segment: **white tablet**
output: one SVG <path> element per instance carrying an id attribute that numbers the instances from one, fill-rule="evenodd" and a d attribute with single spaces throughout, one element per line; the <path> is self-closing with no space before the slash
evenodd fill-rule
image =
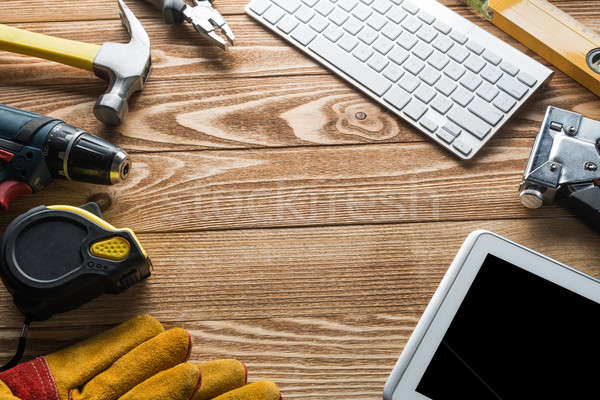
<path id="1" fill-rule="evenodd" d="M 442 281 L 406 346 L 385 386 L 384 400 L 529 399 L 600 399 L 599 375 L 600 359 L 600 281 L 490 232 L 476 231 L 468 237 Z"/>

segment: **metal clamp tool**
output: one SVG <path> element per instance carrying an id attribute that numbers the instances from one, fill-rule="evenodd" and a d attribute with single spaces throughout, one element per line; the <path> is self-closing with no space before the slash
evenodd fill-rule
<path id="1" fill-rule="evenodd" d="M 596 228 L 600 229 L 600 122 L 586 118 L 579 114 L 552 107 L 549 107 L 541 129 L 536 139 L 520 188 L 521 203 L 527 208 L 540 208 L 545 203 L 552 203 L 561 196 L 566 197 L 570 207 L 574 212 Z"/>
<path id="2" fill-rule="evenodd" d="M 147 0 L 157 8 L 162 10 L 165 20 L 167 24 L 180 24 L 185 20 L 193 25 L 198 32 L 204 35 L 215 44 L 225 50 L 228 44 L 216 33 L 215 28 L 219 29 L 227 39 L 231 45 L 234 45 L 235 36 L 224 18 L 212 5 L 212 1 L 206 0 L 193 0 L 193 6 L 188 5 L 182 0 Z"/>

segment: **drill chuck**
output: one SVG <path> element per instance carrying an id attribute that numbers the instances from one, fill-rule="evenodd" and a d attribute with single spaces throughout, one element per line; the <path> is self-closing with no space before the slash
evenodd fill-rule
<path id="1" fill-rule="evenodd" d="M 120 147 L 116 146 L 105 140 L 65 123 L 60 123 L 53 128 L 49 134 L 45 147 L 46 159 L 49 169 L 54 177 L 97 184 L 111 185 L 125 180 L 130 172 L 131 164 L 129 157 Z"/>

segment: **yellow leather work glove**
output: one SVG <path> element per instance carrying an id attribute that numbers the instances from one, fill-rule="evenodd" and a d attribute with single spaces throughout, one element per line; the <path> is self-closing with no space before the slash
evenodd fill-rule
<path id="1" fill-rule="evenodd" d="M 57 352 L 19 365 L 0 374 L 0 400 L 217 400 L 281 400 L 280 392 L 274 383 L 266 381 L 246 385 L 247 375 L 246 367 L 237 360 L 219 360 L 196 364 L 186 362 L 191 351 L 191 337 L 186 330 L 178 328 L 165 331 L 158 321 L 144 314 L 96 336 Z"/>

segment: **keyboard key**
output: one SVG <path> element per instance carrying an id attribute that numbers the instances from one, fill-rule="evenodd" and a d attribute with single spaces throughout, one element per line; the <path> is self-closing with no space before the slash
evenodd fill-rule
<path id="1" fill-rule="evenodd" d="M 393 24 L 389 24 L 385 25 L 383 29 L 382 28 L 381 33 L 389 39 L 393 41 L 402 33 L 402 29 L 397 26 L 397 25 Z"/>
<path id="2" fill-rule="evenodd" d="M 455 61 L 459 63 L 461 63 L 465 61 L 469 55 L 469 52 L 464 48 L 460 46 L 453 46 L 447 53 L 447 55 Z"/>
<path id="3" fill-rule="evenodd" d="M 280 20 L 282 19 L 285 14 L 285 11 L 284 11 L 280 8 L 276 6 L 272 6 L 264 13 L 263 18 L 270 23 L 274 25 Z"/>
<path id="4" fill-rule="evenodd" d="M 433 28 L 429 26 L 425 25 L 418 31 L 417 36 L 426 43 L 430 43 L 438 36 L 438 32 Z"/>
<path id="5" fill-rule="evenodd" d="M 425 65 L 425 64 L 414 57 L 410 57 L 408 61 L 405 62 L 403 66 L 406 70 L 414 75 L 418 74 L 424 69 Z"/>
<path id="6" fill-rule="evenodd" d="M 442 77 L 440 81 L 436 84 L 436 89 L 446 96 L 448 97 L 449 96 L 455 91 L 458 86 L 452 81 L 445 77 Z"/>
<path id="7" fill-rule="evenodd" d="M 454 42 L 445 36 L 441 35 L 439 35 L 433 42 L 432 44 L 435 48 L 443 53 L 447 53 L 454 44 Z"/>
<path id="8" fill-rule="evenodd" d="M 328 19 L 337 25 L 340 26 L 348 19 L 349 15 L 340 8 L 336 8 L 329 16 Z"/>
<path id="9" fill-rule="evenodd" d="M 428 62 L 429 64 L 439 71 L 443 70 L 443 69 L 449 62 L 449 58 L 442 54 L 438 52 L 434 52 L 434 54 L 433 55 L 429 57 Z"/>
<path id="10" fill-rule="evenodd" d="M 500 78 L 502 76 L 502 72 L 496 68 L 495 69 L 492 65 L 488 64 L 481 72 L 481 76 L 486 80 L 492 84 L 496 84 L 496 83 Z"/>
<path id="11" fill-rule="evenodd" d="M 295 0 L 271 0 L 280 7 L 288 12 L 288 13 L 293 14 L 300 6 L 301 5 L 299 1 Z"/>
<path id="12" fill-rule="evenodd" d="M 304 25 L 300 25 L 295 29 L 293 30 L 291 34 L 292 38 L 293 38 L 305 46 L 309 44 L 316 36 L 316 34 L 306 26 Z"/>
<path id="13" fill-rule="evenodd" d="M 467 48 L 473 52 L 478 55 L 480 55 L 484 52 L 485 48 L 473 40 L 469 40 L 467 44 L 466 45 Z"/>
<path id="14" fill-rule="evenodd" d="M 352 56 L 336 46 L 332 46 L 328 40 L 319 36 L 311 42 L 308 48 L 359 82 L 366 88 L 372 91 L 378 96 L 382 96 L 392 85 L 388 80 L 362 63 Z"/>
<path id="15" fill-rule="evenodd" d="M 456 139 L 454 143 L 453 142 L 453 147 L 455 148 L 464 155 L 467 156 L 471 153 L 472 149 L 468 144 L 460 139 Z"/>
<path id="16" fill-rule="evenodd" d="M 405 49 L 410 50 L 417 44 L 418 40 L 414 36 L 407 32 L 403 32 L 397 41 L 397 43 Z"/>
<path id="17" fill-rule="evenodd" d="M 433 25 L 435 29 L 446 35 L 448 35 L 451 31 L 452 29 L 446 24 L 438 19 L 439 20 L 435 21 Z"/>
<path id="18" fill-rule="evenodd" d="M 351 17 L 344 23 L 343 27 L 346 31 L 353 35 L 355 35 L 363 28 L 363 24 L 358 19 L 354 17 Z"/>
<path id="19" fill-rule="evenodd" d="M 411 33 L 414 34 L 420 29 L 423 24 L 417 19 L 411 16 L 410 16 L 405 19 L 404 20 L 401 24 L 402 27 Z"/>
<path id="20" fill-rule="evenodd" d="M 399 65 L 400 65 L 405 62 L 408 58 L 410 54 L 406 51 L 399 47 L 395 47 L 389 54 L 388 57 L 394 62 Z"/>
<path id="21" fill-rule="evenodd" d="M 399 88 L 395 86 L 389 90 L 383 98 L 384 100 L 392 105 L 399 110 L 402 110 L 411 100 L 411 95 Z"/>
<path id="22" fill-rule="evenodd" d="M 518 80 L 530 87 L 532 87 L 538 82 L 535 78 L 528 74 L 522 71 L 518 74 Z"/>
<path id="23" fill-rule="evenodd" d="M 415 121 L 417 121 L 425 114 L 427 110 L 427 106 L 418 100 L 413 98 L 408 105 L 404 107 L 403 111 L 407 116 Z"/>
<path id="24" fill-rule="evenodd" d="M 367 23 L 368 25 L 377 31 L 380 31 L 387 23 L 387 19 L 381 15 L 379 14 L 373 14 L 368 18 Z"/>
<path id="25" fill-rule="evenodd" d="M 489 50 L 487 48 L 483 54 L 483 58 L 487 61 L 495 66 L 498 66 L 502 60 L 502 58 Z"/>
<path id="26" fill-rule="evenodd" d="M 371 9 L 362 4 L 359 4 L 352 12 L 353 15 L 361 21 L 365 21 L 372 13 Z"/>
<path id="27" fill-rule="evenodd" d="M 430 86 L 434 86 L 441 77 L 441 74 L 432 68 L 430 67 L 425 67 L 425 69 L 421 72 L 420 76 L 421 80 L 422 80 Z"/>
<path id="28" fill-rule="evenodd" d="M 397 84 L 408 92 L 411 93 L 415 91 L 417 87 L 419 87 L 420 83 L 419 79 L 409 74 L 404 74 L 404 75 Z"/>
<path id="29" fill-rule="evenodd" d="M 254 0 L 250 5 L 250 9 L 254 12 L 259 15 L 262 15 L 271 5 L 270 1 L 264 0 Z"/>
<path id="30" fill-rule="evenodd" d="M 492 102 L 493 99 L 499 94 L 499 90 L 495 87 L 485 82 L 479 87 L 477 93 L 480 97 L 488 102 Z"/>
<path id="31" fill-rule="evenodd" d="M 304 23 L 308 23 L 315 14 L 314 12 L 307 7 L 303 6 L 296 12 L 295 17 Z"/>
<path id="32" fill-rule="evenodd" d="M 448 66 L 444 69 L 444 73 L 454 81 L 458 81 L 465 73 L 465 69 L 461 66 L 453 62 L 452 62 L 448 64 Z"/>
<path id="33" fill-rule="evenodd" d="M 453 103 L 448 98 L 441 96 L 436 96 L 434 100 L 432 101 L 431 106 L 434 109 L 440 113 L 443 114 L 447 113 L 450 108 L 452 107 Z"/>
<path id="34" fill-rule="evenodd" d="M 365 62 L 374 54 L 373 50 L 369 47 L 361 43 L 359 43 L 359 44 L 355 50 L 354 49 L 353 55 L 358 59 L 363 62 Z"/>
<path id="35" fill-rule="evenodd" d="M 468 91 L 463 88 L 459 87 L 459 89 L 452 94 L 452 99 L 461 106 L 465 107 L 473 100 L 474 96 L 471 92 Z"/>
<path id="36" fill-rule="evenodd" d="M 499 88 L 513 97 L 518 100 L 522 99 L 528 91 L 528 88 L 515 80 L 511 79 L 505 75 L 498 81 L 497 85 Z"/>
<path id="37" fill-rule="evenodd" d="M 329 22 L 320 16 L 317 15 L 313 18 L 312 18 L 309 24 L 310 27 L 317 32 L 321 33 L 326 28 L 329 26 Z M 331 39 L 335 36 L 332 34 L 331 38 L 328 36 L 332 41 L 337 41 L 342 34 L 342 31 L 338 28 L 334 26 L 331 26 L 331 28 L 338 32 L 336 39 Z"/>
<path id="38" fill-rule="evenodd" d="M 421 11 L 418 15 L 418 18 L 422 20 L 424 22 L 429 25 L 433 24 L 436 19 L 435 17 L 434 17 L 430 14 L 422 10 Z"/>
<path id="39" fill-rule="evenodd" d="M 404 73 L 404 71 L 394 63 L 391 63 L 384 69 L 383 74 L 384 76 L 389 79 L 395 83 L 396 82 L 401 78 Z"/>
<path id="40" fill-rule="evenodd" d="M 495 126 L 503 119 L 504 115 L 495 108 L 489 104 L 478 98 L 476 98 L 468 105 L 468 110 L 482 119 L 491 125 Z"/>
<path id="41" fill-rule="evenodd" d="M 366 44 L 370 45 L 376 40 L 378 36 L 377 32 L 369 27 L 364 27 L 360 32 L 357 37 Z"/>
<path id="42" fill-rule="evenodd" d="M 282 31 L 287 34 L 289 34 L 299 23 L 299 21 L 291 15 L 287 14 L 277 25 L 277 27 Z"/>
<path id="43" fill-rule="evenodd" d="M 347 12 L 349 12 L 359 3 L 355 0 L 339 0 L 337 4 L 340 7 Z"/>
<path id="44" fill-rule="evenodd" d="M 413 54 L 420 58 L 421 60 L 426 61 L 431 54 L 434 52 L 433 48 L 426 44 L 421 42 L 421 43 L 417 44 L 413 49 Z"/>
<path id="45" fill-rule="evenodd" d="M 375 54 L 369 59 L 368 64 L 371 68 L 378 72 L 381 72 L 389 63 L 389 61 L 384 57 L 378 54 Z"/>
<path id="46" fill-rule="evenodd" d="M 452 135 L 443 129 L 436 132 L 436 136 L 437 136 L 442 139 L 442 140 L 448 144 L 450 144 L 455 140 L 455 136 Z"/>
<path id="47" fill-rule="evenodd" d="M 338 45 L 343 49 L 348 52 L 350 52 L 355 48 L 358 43 L 358 40 L 351 36 L 346 34 L 344 34 L 342 38 L 339 40 Z"/>
<path id="48" fill-rule="evenodd" d="M 518 68 L 506 61 L 502 61 L 504 62 L 501 62 L 500 67 L 502 70 L 513 77 L 517 75 L 519 71 L 519 68 Z"/>
<path id="49" fill-rule="evenodd" d="M 333 11 L 334 7 L 332 3 L 327 0 L 320 0 L 315 7 L 314 10 L 318 13 L 325 17 L 326 17 Z"/>
<path id="50" fill-rule="evenodd" d="M 416 14 L 419 12 L 419 8 L 410 1 L 404 1 L 403 5 L 402 3 L 402 8 L 411 14 L 415 15 Z"/>
<path id="51" fill-rule="evenodd" d="M 392 4 L 386 0 L 376 0 L 372 3 L 371 7 L 376 11 L 381 14 L 384 14 L 391 8 Z"/>
<path id="52" fill-rule="evenodd" d="M 330 25 L 323 33 L 324 37 L 325 37 L 331 41 L 334 42 L 338 41 L 342 36 L 343 35 L 343 31 L 341 29 L 334 25 Z M 310 26 L 314 28 L 311 21 Z"/>
<path id="53" fill-rule="evenodd" d="M 487 64 L 484 60 L 479 57 L 471 54 L 463 64 L 465 67 L 474 73 L 478 74 L 484 67 Z"/>
<path id="54" fill-rule="evenodd" d="M 438 129 L 438 125 L 429 119 L 425 117 L 424 116 L 419 122 L 421 126 L 422 126 L 428 131 L 432 133 L 436 133 L 434 132 Z"/>
<path id="55" fill-rule="evenodd" d="M 482 81 L 482 79 L 478 76 L 470 72 L 467 72 L 463 77 L 460 82 L 461 85 L 470 91 L 473 92 L 481 85 Z"/>
<path id="56" fill-rule="evenodd" d="M 407 13 L 398 8 L 394 8 L 388 12 L 386 16 L 392 21 L 396 24 L 400 24 L 407 16 Z"/>
<path id="57" fill-rule="evenodd" d="M 379 37 L 375 42 L 373 45 L 373 48 L 380 53 L 384 55 L 386 55 L 394 46 L 393 42 L 383 37 Z"/>
<path id="58" fill-rule="evenodd" d="M 447 118 L 458 125 L 481 140 L 483 140 L 488 133 L 490 132 L 491 128 L 489 125 L 478 117 L 464 110 L 457 107 L 454 107 L 446 114 Z"/>
<path id="59" fill-rule="evenodd" d="M 433 99 L 436 95 L 436 91 L 432 88 L 430 86 L 424 85 L 420 85 L 418 89 L 414 93 L 416 97 L 424 103 L 429 104 Z"/>
<path id="60" fill-rule="evenodd" d="M 507 113 L 516 105 L 516 101 L 509 96 L 503 93 L 500 93 L 496 99 L 494 101 L 493 105 L 502 111 L 506 113 Z"/>
<path id="61" fill-rule="evenodd" d="M 463 34 L 457 30 L 453 30 L 450 34 L 450 36 L 453 40 L 462 45 L 463 45 L 467 42 L 468 38 Z"/>
<path id="62" fill-rule="evenodd" d="M 455 124 L 449 121 L 443 126 L 444 131 L 445 130 L 452 135 L 456 137 L 460 135 L 462 132 L 461 128 Z"/>

